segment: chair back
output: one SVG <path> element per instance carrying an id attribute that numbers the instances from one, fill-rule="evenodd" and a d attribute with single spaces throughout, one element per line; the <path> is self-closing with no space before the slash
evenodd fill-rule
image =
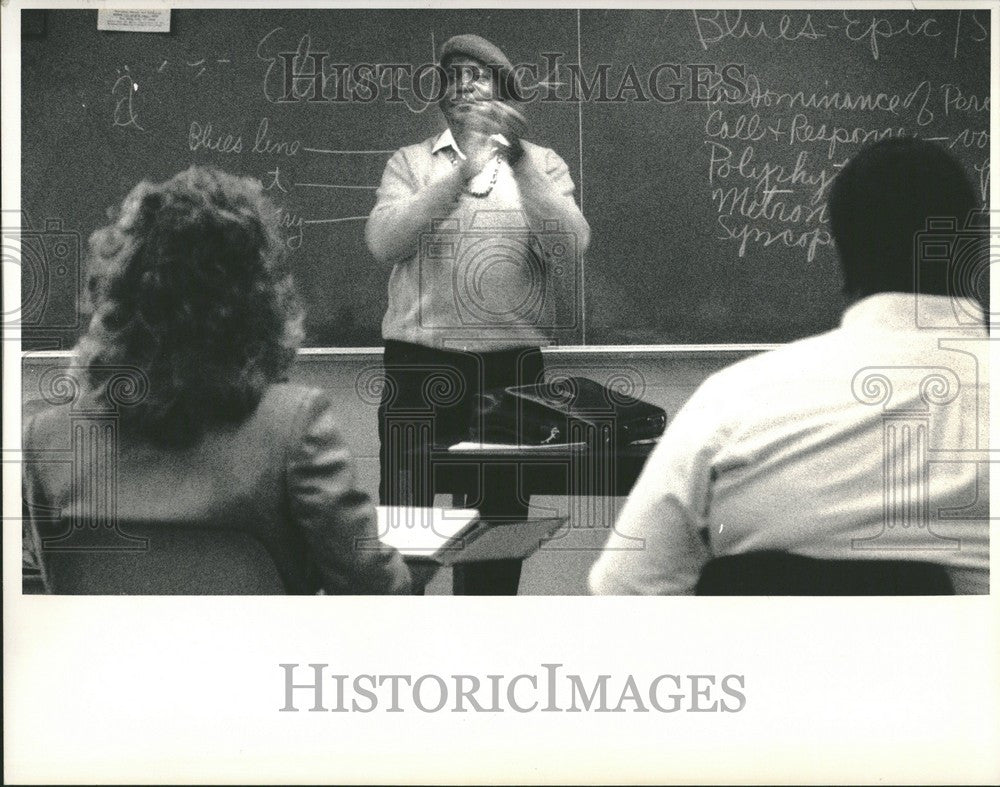
<path id="1" fill-rule="evenodd" d="M 49 591 L 56 594 L 93 595 L 268 595 L 285 594 L 286 590 L 274 561 L 260 541 L 247 531 L 168 523 L 123 523 L 119 525 L 123 532 L 135 537 L 148 539 L 148 547 L 142 550 L 78 549 L 63 550 L 43 548 L 42 558 Z"/>
<path id="2" fill-rule="evenodd" d="M 718 557 L 710 561 L 703 570 L 696 587 L 696 595 L 753 595 L 850 596 L 949 595 L 955 592 L 944 566 L 921 561 L 879 560 L 862 559 L 852 560 L 824 560 L 775 551 L 761 551 Z"/>

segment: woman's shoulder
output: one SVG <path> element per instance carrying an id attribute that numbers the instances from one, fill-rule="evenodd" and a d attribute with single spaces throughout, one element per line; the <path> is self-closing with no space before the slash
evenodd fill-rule
<path id="1" fill-rule="evenodd" d="M 265 390 L 261 400 L 261 406 L 283 406 L 305 403 L 326 397 L 326 392 L 322 389 L 311 386 L 288 382 L 280 382 L 269 385 Z"/>
<path id="2" fill-rule="evenodd" d="M 43 399 L 27 399 L 22 406 L 22 428 L 24 448 L 29 450 L 49 447 L 53 441 L 52 437 L 59 432 L 59 426 L 68 423 L 69 407 L 65 405 L 61 406 L 55 405 Z"/>
<path id="3" fill-rule="evenodd" d="M 275 451 L 281 451 L 288 457 L 314 456 L 317 452 L 346 451 L 346 442 L 342 426 L 341 414 L 343 409 L 326 390 L 313 387 L 287 384 L 278 384 L 270 387 L 263 398 L 254 416 L 254 422 L 247 427 L 251 430 L 250 439 L 258 443 L 263 440 Z"/>
<path id="4" fill-rule="evenodd" d="M 290 383 L 274 383 L 265 389 L 255 410 L 245 421 L 235 427 L 237 431 L 250 430 L 262 439 L 275 440 L 294 436 L 305 428 L 308 422 L 333 409 L 333 404 L 328 393 L 316 387 Z M 22 410 L 22 423 L 25 448 L 51 448 L 69 443 L 71 420 L 98 420 L 109 423 L 115 421 L 115 412 L 87 406 L 83 400 L 64 403 L 55 403 L 39 399 L 26 401 Z M 231 434 L 232 426 L 222 430 Z"/>
<path id="5" fill-rule="evenodd" d="M 38 395 L 25 398 L 22 403 L 22 435 L 25 449 L 39 449 L 60 448 L 69 443 L 71 425 L 89 422 L 94 425 L 101 424 L 105 426 L 114 419 L 114 412 L 108 412 L 97 403 L 81 385 L 68 385 L 53 391 L 46 391 Z"/>
<path id="6" fill-rule="evenodd" d="M 272 384 L 265 389 L 254 415 L 259 418 L 263 417 L 269 419 L 299 414 L 305 411 L 329 406 L 330 400 L 329 394 L 322 389 L 312 386 L 286 382 Z"/>
<path id="7" fill-rule="evenodd" d="M 324 416 L 335 420 L 335 407 L 329 393 L 322 389 L 311 386 L 291 383 L 277 383 L 269 386 L 265 391 L 251 420 L 255 422 L 255 426 L 262 431 L 283 433 L 294 438 L 309 428 L 310 423 Z"/>

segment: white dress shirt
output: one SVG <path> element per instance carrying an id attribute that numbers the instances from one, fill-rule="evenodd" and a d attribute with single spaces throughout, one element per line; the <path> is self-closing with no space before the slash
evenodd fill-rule
<path id="1" fill-rule="evenodd" d="M 589 577 L 592 592 L 607 594 L 691 594 L 704 564 L 714 556 L 777 549 L 816 558 L 922 560 L 946 565 L 957 593 L 988 593 L 989 543 L 987 333 L 981 325 L 961 325 L 955 316 L 978 313 L 971 301 L 897 293 L 882 293 L 859 301 L 846 311 L 839 328 L 748 359 L 708 377 L 672 421 L 645 467 Z"/>

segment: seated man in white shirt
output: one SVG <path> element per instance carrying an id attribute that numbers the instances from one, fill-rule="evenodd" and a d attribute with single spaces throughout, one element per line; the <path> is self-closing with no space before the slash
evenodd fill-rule
<path id="1" fill-rule="evenodd" d="M 692 594 L 704 565 L 713 557 L 772 550 L 815 558 L 923 561 L 945 566 L 956 593 L 989 593 L 989 543 L 987 334 L 981 303 L 953 291 L 962 286 L 951 261 L 916 260 L 915 241 L 931 218 L 951 218 L 962 229 L 978 201 L 961 165 L 942 149 L 925 141 L 897 139 L 878 143 L 857 155 L 835 180 L 829 200 L 832 229 L 851 300 L 839 328 L 742 361 L 709 377 L 679 412 L 650 457 L 589 577 L 592 592 L 603 594 Z"/>

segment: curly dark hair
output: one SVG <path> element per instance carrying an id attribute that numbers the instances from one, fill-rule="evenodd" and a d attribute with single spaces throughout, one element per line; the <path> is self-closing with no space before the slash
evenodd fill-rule
<path id="1" fill-rule="evenodd" d="M 140 182 L 124 200 L 113 222 L 91 234 L 89 248 L 87 290 L 92 318 L 76 349 L 91 391 L 100 392 L 122 366 L 139 368 L 145 376 L 146 393 L 139 402 L 121 409 L 121 424 L 159 445 L 193 444 L 213 425 L 242 421 L 253 412 L 267 387 L 285 377 L 302 337 L 302 314 L 287 270 L 276 210 L 257 180 L 234 176 L 213 168 L 194 166 L 162 183 Z"/>

